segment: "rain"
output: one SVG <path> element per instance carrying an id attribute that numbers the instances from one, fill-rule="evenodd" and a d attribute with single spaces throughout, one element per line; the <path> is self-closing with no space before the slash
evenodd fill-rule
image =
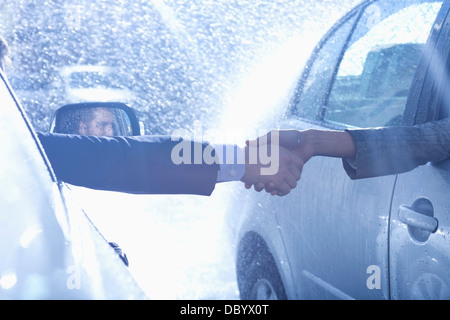
<path id="1" fill-rule="evenodd" d="M 33 126 L 39 131 L 48 131 L 52 113 L 59 107 L 69 102 L 59 70 L 66 66 L 87 65 L 113 66 L 122 77 L 121 84 L 134 93 L 126 103 L 136 110 L 145 134 L 170 134 L 180 128 L 194 134 L 195 123 L 201 123 L 203 137 L 216 142 L 232 142 L 241 144 L 258 129 L 270 129 L 273 124 L 269 120 L 282 113 L 303 65 L 314 46 L 327 29 L 348 10 L 361 1 L 253 0 L 154 0 L 46 1 L 28 0 L 14 1 L 0 0 L 0 32 L 10 44 L 12 64 L 7 67 L 8 76 Z M 72 190 L 89 217 L 106 238 L 119 244 L 130 261 L 129 269 L 147 295 L 152 299 L 239 299 L 234 268 L 233 246 L 227 230 L 235 227 L 227 221 L 227 208 L 238 193 L 247 192 L 240 182 L 217 186 L 212 196 L 148 196 L 98 191 L 72 186 Z"/>

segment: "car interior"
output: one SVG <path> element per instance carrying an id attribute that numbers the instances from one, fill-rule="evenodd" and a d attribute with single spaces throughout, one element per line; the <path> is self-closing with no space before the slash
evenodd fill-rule
<path id="1" fill-rule="evenodd" d="M 362 74 L 358 76 L 337 77 L 329 101 L 329 106 L 326 118 L 329 121 L 345 123 L 356 126 L 365 127 L 377 126 L 384 121 L 384 125 L 389 126 L 400 125 L 402 120 L 402 114 L 405 107 L 409 89 L 423 50 L 424 44 L 405 43 L 407 44 L 397 44 L 375 49 L 369 52 L 365 61 Z"/>

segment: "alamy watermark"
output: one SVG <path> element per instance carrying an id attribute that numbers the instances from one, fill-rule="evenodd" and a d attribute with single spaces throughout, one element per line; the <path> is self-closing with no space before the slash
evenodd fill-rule
<path id="1" fill-rule="evenodd" d="M 205 147 L 198 143 L 192 143 L 192 141 L 203 142 L 204 133 L 202 123 L 195 120 L 193 134 L 184 129 L 178 129 L 171 133 L 172 141 L 181 141 L 173 147 L 171 154 L 171 160 L 175 165 L 186 164 L 246 164 L 246 157 L 247 159 L 247 164 L 261 164 L 260 175 L 273 175 L 278 172 L 280 163 L 279 146 L 279 136 L 278 132 L 272 132 L 270 144 L 268 144 L 266 134 L 269 130 L 263 129 L 258 130 L 259 141 L 251 140 L 247 149 L 247 157 L 242 147 L 238 149 L 233 144 L 225 144 L 223 148 L 219 148 L 212 144 L 210 144 Z M 224 130 L 227 132 L 222 132 L 223 137 L 235 137 L 237 132 L 232 130 Z M 246 138 L 240 137 L 238 139 L 244 142 Z"/>
<path id="2" fill-rule="evenodd" d="M 81 289 L 81 270 L 79 266 L 75 265 L 71 265 L 67 267 L 66 272 L 68 275 L 66 281 L 66 287 L 70 290 L 77 290 Z"/>
<path id="3" fill-rule="evenodd" d="M 370 275 L 369 276 L 366 281 L 366 284 L 367 288 L 371 290 L 376 289 L 381 289 L 381 270 L 379 266 L 375 265 L 371 265 L 366 269 L 366 273 Z"/>

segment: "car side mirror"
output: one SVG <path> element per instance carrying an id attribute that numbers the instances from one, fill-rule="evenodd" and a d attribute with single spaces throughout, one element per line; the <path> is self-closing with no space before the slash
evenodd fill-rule
<path id="1" fill-rule="evenodd" d="M 73 134 L 100 136 L 135 136 L 140 135 L 140 126 L 135 111 L 124 103 L 110 102 L 91 102 L 87 103 L 78 103 L 65 105 L 57 109 L 53 115 L 50 127 L 50 132 L 54 133 Z"/>

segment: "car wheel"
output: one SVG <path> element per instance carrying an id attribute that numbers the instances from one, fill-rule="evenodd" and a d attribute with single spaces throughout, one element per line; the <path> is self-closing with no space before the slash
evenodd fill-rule
<path id="1" fill-rule="evenodd" d="M 253 238 L 250 242 L 247 241 L 241 242 L 241 248 L 237 264 L 238 284 L 241 300 L 286 300 L 287 298 L 280 274 L 278 270 L 273 257 L 270 253 L 265 243 L 259 236 L 253 234 L 246 237 Z M 253 243 L 247 247 L 244 243 Z"/>

